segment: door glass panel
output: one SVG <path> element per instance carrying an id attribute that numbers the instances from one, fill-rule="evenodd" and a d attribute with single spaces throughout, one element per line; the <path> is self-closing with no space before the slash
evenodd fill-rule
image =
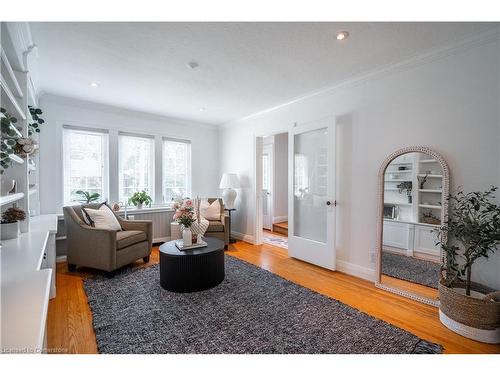
<path id="1" fill-rule="evenodd" d="M 328 128 L 322 128 L 294 135 L 294 175 L 293 184 L 294 198 L 293 202 L 294 218 L 293 232 L 294 236 L 300 237 L 320 242 L 326 243 L 327 239 L 327 229 L 326 225 L 327 219 L 327 177 L 328 167 L 327 152 Z"/>
<path id="2" fill-rule="evenodd" d="M 270 183 L 270 161 L 269 154 L 264 153 L 262 159 L 263 163 L 262 167 L 263 175 L 263 192 L 262 196 L 263 200 L 263 215 L 269 215 L 268 195 L 269 191 Z"/>

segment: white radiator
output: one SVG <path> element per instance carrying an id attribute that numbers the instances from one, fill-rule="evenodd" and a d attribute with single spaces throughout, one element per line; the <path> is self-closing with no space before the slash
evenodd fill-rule
<path id="1" fill-rule="evenodd" d="M 134 209 L 127 212 L 127 218 L 130 220 L 152 220 L 153 224 L 153 243 L 160 242 L 164 242 L 169 241 L 171 236 L 170 229 L 170 223 L 172 222 L 173 218 L 174 211 L 165 209 L 149 209 L 145 208 L 140 210 Z M 120 212 L 120 216 L 124 216 L 124 213 Z"/>

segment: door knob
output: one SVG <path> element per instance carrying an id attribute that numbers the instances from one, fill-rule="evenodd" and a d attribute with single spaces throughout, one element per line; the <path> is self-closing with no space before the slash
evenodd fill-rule
<path id="1" fill-rule="evenodd" d="M 326 201 L 326 203 L 329 207 L 331 205 L 331 201 Z"/>

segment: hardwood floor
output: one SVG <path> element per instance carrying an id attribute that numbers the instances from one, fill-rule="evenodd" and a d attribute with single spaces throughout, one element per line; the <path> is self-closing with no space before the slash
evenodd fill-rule
<path id="1" fill-rule="evenodd" d="M 338 272 L 331 271 L 288 257 L 286 250 L 269 245 L 256 246 L 240 241 L 231 245 L 226 254 L 259 266 L 284 278 L 328 296 L 335 298 L 353 307 L 408 331 L 424 339 L 443 345 L 445 353 L 500 353 L 500 345 L 483 344 L 460 336 L 448 330 L 439 322 L 437 309 L 378 289 L 370 282 Z M 65 353 L 98 353 L 92 323 L 92 317 L 83 286 L 83 278 L 92 272 L 89 270 L 79 269 L 77 273 L 68 273 L 66 263 L 58 263 L 57 268 L 57 297 L 49 302 L 47 339 L 49 348 L 62 348 Z M 145 264 L 141 261 L 136 262 L 132 267 L 145 267 L 158 262 L 158 249 L 154 248 L 149 264 Z"/>

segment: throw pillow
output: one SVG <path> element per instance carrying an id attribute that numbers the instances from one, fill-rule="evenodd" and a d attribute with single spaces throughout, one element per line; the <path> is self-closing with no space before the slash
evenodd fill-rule
<path id="1" fill-rule="evenodd" d="M 121 231 L 122 229 L 115 215 L 112 211 L 107 205 L 103 204 L 99 209 L 94 209 L 86 208 L 85 210 L 93 223 L 93 226 L 97 229 L 114 230 Z"/>
<path id="2" fill-rule="evenodd" d="M 87 212 L 86 210 L 88 209 L 92 209 L 96 210 L 100 208 L 101 208 L 102 205 L 107 205 L 107 202 L 103 202 L 99 204 L 92 203 L 88 204 L 82 204 L 81 206 L 82 216 L 85 223 L 90 226 L 94 226 L 94 224 L 91 218 Z"/>
<path id="3" fill-rule="evenodd" d="M 201 216 L 208 220 L 220 220 L 221 210 L 220 203 L 218 199 L 210 204 L 207 199 L 203 199 L 200 203 L 200 212 Z"/>

